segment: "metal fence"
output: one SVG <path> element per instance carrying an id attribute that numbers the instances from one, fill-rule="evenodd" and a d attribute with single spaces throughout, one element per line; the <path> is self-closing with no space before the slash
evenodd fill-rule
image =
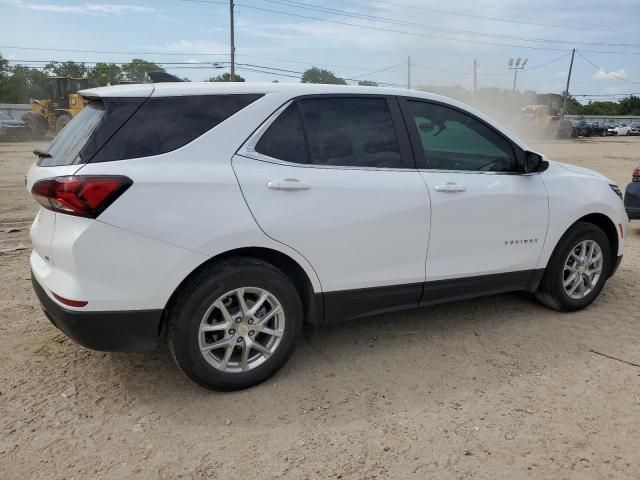
<path id="1" fill-rule="evenodd" d="M 640 124 L 640 116 L 627 116 L 589 115 L 565 115 L 566 119 L 573 121 L 586 120 L 584 121 L 594 123 L 596 122 L 601 125 L 606 125 L 606 126 L 619 124 L 620 123 L 624 123 L 631 125 Z"/>
<path id="2" fill-rule="evenodd" d="M 21 119 L 22 115 L 27 112 L 32 110 L 30 104 L 10 104 L 0 103 L 0 110 L 8 114 L 15 119 Z"/>

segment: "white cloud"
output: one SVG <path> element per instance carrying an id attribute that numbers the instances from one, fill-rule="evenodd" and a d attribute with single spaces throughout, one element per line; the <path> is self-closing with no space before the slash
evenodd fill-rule
<path id="1" fill-rule="evenodd" d="M 600 69 L 594 74 L 593 78 L 597 80 L 609 80 L 613 78 L 626 78 L 626 73 L 624 67 L 614 71 L 608 72 Z"/>
<path id="2" fill-rule="evenodd" d="M 180 40 L 172 43 L 167 44 L 162 47 L 153 47 L 173 52 L 184 52 L 206 54 L 228 54 L 229 46 L 218 42 L 205 40 Z"/>
<path id="3" fill-rule="evenodd" d="M 51 4 L 42 4 L 28 3 L 21 0 L 7 0 L 3 3 L 10 3 L 32 11 L 38 11 L 54 13 L 86 14 L 88 15 L 111 14 L 138 13 L 147 13 L 156 12 L 155 8 L 136 5 L 122 4 L 104 4 L 88 3 L 77 5 Z"/>

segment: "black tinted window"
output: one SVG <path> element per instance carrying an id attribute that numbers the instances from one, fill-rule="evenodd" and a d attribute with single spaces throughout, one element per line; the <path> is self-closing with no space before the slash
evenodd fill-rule
<path id="1" fill-rule="evenodd" d="M 315 98 L 300 100 L 301 112 L 304 118 L 310 149 L 310 163 L 324 165 L 390 168 L 398 168 L 402 166 L 396 134 L 386 98 L 337 98 Z"/>
<path id="2" fill-rule="evenodd" d="M 427 169 L 511 172 L 519 171 L 511 143 L 497 132 L 482 122 L 473 117 L 458 110 L 435 104 L 413 101 L 408 102 L 412 119 L 409 123 L 409 128 L 416 129 L 423 148 Z"/>
<path id="3" fill-rule="evenodd" d="M 255 148 L 257 152 L 277 159 L 297 163 L 308 163 L 305 137 L 299 113 L 296 104 L 292 102 L 269 127 L 259 140 Z"/>
<path id="4" fill-rule="evenodd" d="M 172 151 L 190 142 L 262 96 L 252 94 L 242 95 L 211 95 L 151 98 L 144 102 L 131 118 L 122 126 L 100 150 L 91 161 L 96 162 L 118 160 L 156 155 Z"/>
<path id="5" fill-rule="evenodd" d="M 82 149 L 92 136 L 94 132 L 103 119 L 105 112 L 104 105 L 99 101 L 92 101 L 75 116 L 54 139 L 49 146 L 47 150 L 48 156 L 43 156 L 39 158 L 38 164 L 41 166 L 52 166 L 69 165 L 81 162 L 80 154 Z"/>

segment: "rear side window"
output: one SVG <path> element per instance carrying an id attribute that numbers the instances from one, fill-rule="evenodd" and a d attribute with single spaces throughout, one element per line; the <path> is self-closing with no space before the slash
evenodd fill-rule
<path id="1" fill-rule="evenodd" d="M 301 120 L 296 103 L 294 102 L 287 107 L 269 127 L 259 140 L 255 148 L 258 153 L 282 160 L 295 163 L 307 163 L 308 161 L 305 137 Z"/>
<path id="2" fill-rule="evenodd" d="M 236 95 L 209 95 L 149 98 L 92 158 L 90 162 L 102 162 L 158 155 L 172 151 L 185 145 L 247 106 L 263 95 L 257 94 L 240 94 Z"/>
<path id="3" fill-rule="evenodd" d="M 310 157 L 310 163 L 321 165 L 388 168 L 401 168 L 402 164 L 397 137 L 388 104 L 386 98 L 346 97 L 304 99 L 300 101 L 301 111 L 308 134 Z"/>
<path id="4" fill-rule="evenodd" d="M 41 156 L 38 161 L 39 165 L 44 167 L 53 166 L 69 165 L 81 162 L 81 151 L 101 122 L 105 113 L 104 105 L 99 101 L 92 101 L 76 115 L 54 139 L 49 146 L 46 152 L 49 156 Z"/>

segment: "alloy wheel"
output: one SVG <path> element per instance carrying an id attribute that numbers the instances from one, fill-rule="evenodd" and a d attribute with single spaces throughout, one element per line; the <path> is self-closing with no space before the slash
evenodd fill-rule
<path id="1" fill-rule="evenodd" d="M 255 287 L 243 287 L 228 292 L 218 298 L 209 306 L 200 323 L 198 339 L 200 352 L 208 363 L 218 370 L 228 373 L 239 373 L 251 370 L 261 365 L 272 356 L 280 344 L 285 328 L 285 316 L 283 308 L 277 298 L 266 290 Z"/>
<path id="2" fill-rule="evenodd" d="M 603 266 L 603 253 L 601 248 L 598 243 L 592 240 L 583 240 L 572 248 L 565 261 L 563 271 L 563 286 L 566 294 L 571 298 L 575 300 L 579 300 L 584 298 L 591 293 L 597 284 L 602 274 Z"/>

